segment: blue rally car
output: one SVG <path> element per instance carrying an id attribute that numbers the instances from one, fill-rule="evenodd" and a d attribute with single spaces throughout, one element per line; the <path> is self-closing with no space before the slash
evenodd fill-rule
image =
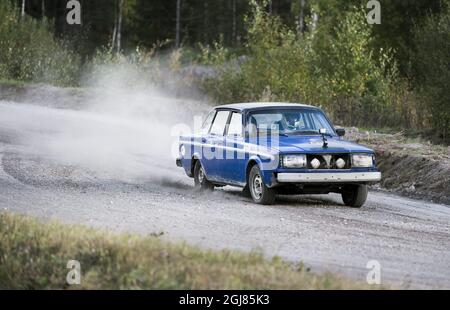
<path id="1" fill-rule="evenodd" d="M 212 110 L 207 116 L 199 134 L 180 137 L 179 156 L 176 161 L 177 165 L 183 168 L 188 176 L 194 178 L 195 186 L 200 189 L 210 189 L 227 185 L 238 186 L 258 204 L 273 204 L 277 194 L 317 194 L 340 193 L 345 205 L 358 208 L 364 204 L 367 198 L 369 184 L 380 181 L 382 175 L 376 168 L 373 150 L 357 144 L 343 140 L 345 129 L 335 128 L 321 109 L 308 105 L 284 103 L 245 103 L 219 106 Z"/>

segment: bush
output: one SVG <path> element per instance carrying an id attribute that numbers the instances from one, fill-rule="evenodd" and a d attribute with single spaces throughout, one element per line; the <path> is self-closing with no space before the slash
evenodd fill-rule
<path id="1" fill-rule="evenodd" d="M 450 47 L 450 7 L 447 7 L 446 12 L 436 16 L 431 16 L 426 20 L 425 24 L 417 27 L 415 34 L 415 41 L 416 49 L 413 58 L 415 91 L 416 89 L 421 103 L 422 113 L 429 115 L 430 126 L 446 141 L 450 141 L 450 93 L 449 89 L 450 73 L 450 59 L 449 55 Z"/>
<path id="2" fill-rule="evenodd" d="M 64 48 L 62 44 L 58 42 L 54 39 L 48 22 L 44 20 L 39 21 L 27 16 L 22 18 L 19 14 L 19 10 L 9 1 L 0 1 L 0 77 L 4 79 L 10 79 L 23 81 L 40 82 L 45 82 L 60 85 L 72 85 L 77 82 L 80 65 L 80 57 Z"/>

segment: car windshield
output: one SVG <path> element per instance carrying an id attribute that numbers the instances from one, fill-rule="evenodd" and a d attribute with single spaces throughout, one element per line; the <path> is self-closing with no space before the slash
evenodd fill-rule
<path id="1" fill-rule="evenodd" d="M 278 132 L 283 135 L 298 135 L 319 134 L 319 129 L 326 129 L 326 133 L 330 135 L 336 135 L 331 125 L 325 116 L 320 110 L 312 109 L 297 109 L 286 109 L 268 110 L 256 111 L 250 114 L 248 123 L 250 134 L 255 133 L 255 129 L 259 134 Z"/>

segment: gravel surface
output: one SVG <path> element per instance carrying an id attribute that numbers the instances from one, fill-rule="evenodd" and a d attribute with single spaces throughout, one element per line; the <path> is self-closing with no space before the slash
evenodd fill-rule
<path id="1" fill-rule="evenodd" d="M 93 168 L 103 165 L 101 157 L 95 157 L 97 161 L 86 166 L 84 161 L 66 160 L 57 157 L 58 152 L 45 152 L 39 146 L 41 142 L 49 147 L 46 138 L 59 134 L 59 128 L 43 127 L 42 131 L 35 125 L 51 121 L 43 117 L 47 113 L 27 114 L 32 108 L 21 103 L 19 112 L 15 104 L 0 102 L 0 210 L 30 215 L 44 219 L 57 219 L 70 223 L 79 223 L 112 230 L 145 234 L 164 232 L 162 238 L 175 241 L 181 240 L 206 248 L 221 249 L 225 248 L 246 251 L 257 250 L 268 256 L 279 256 L 290 261 L 302 261 L 314 271 L 321 272 L 329 270 L 364 282 L 368 271 L 365 267 L 370 260 L 377 260 L 381 265 L 381 283 L 401 288 L 429 288 L 450 289 L 450 206 L 410 199 L 378 191 L 370 192 L 367 204 L 361 209 L 344 208 L 338 195 L 280 197 L 277 204 L 272 206 L 259 206 L 242 196 L 239 190 L 227 187 L 208 193 L 195 192 L 189 179 L 171 160 L 155 165 L 154 160 L 146 161 L 139 157 L 140 163 L 148 168 L 144 174 L 117 173 L 107 165 L 105 170 L 98 171 Z M 22 123 L 13 121 L 19 114 L 27 120 Z M 61 117 L 53 113 L 51 118 Z"/>

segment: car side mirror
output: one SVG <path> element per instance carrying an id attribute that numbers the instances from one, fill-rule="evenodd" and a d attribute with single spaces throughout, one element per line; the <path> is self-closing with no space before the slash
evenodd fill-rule
<path id="1" fill-rule="evenodd" d="M 336 128 L 336 132 L 339 137 L 341 137 L 345 136 L 345 129 L 343 128 Z"/>

